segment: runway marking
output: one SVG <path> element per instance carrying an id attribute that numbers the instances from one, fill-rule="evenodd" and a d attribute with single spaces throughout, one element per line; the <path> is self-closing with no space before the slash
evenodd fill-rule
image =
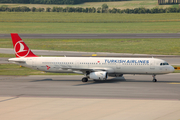
<path id="1" fill-rule="evenodd" d="M 180 83 L 167 83 L 170 84 L 180 84 Z"/>
<path id="2" fill-rule="evenodd" d="M 18 95 L 14 97 L 8 99 L 2 100 L 0 102 L 3 102 L 11 100 L 16 99 L 23 95 L 24 94 L 19 94 L 21 95 Z"/>

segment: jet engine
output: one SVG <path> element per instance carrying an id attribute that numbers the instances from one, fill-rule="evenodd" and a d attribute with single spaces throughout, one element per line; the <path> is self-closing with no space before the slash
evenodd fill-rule
<path id="1" fill-rule="evenodd" d="M 107 77 L 107 72 L 101 71 L 97 72 L 91 72 L 89 75 L 90 80 L 91 79 L 100 80 L 106 80 L 108 76 Z"/>

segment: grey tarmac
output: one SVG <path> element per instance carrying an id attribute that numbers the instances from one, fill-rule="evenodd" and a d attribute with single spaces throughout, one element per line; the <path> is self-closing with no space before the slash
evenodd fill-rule
<path id="1" fill-rule="evenodd" d="M 0 96 L 24 96 L 53 97 L 64 97 L 87 98 L 122 98 L 127 99 L 125 98 L 132 99 L 153 99 L 176 100 L 180 100 L 180 73 L 171 73 L 173 74 L 161 75 L 157 75 L 157 83 L 152 82 L 152 75 L 124 75 L 124 77 L 118 78 L 109 78 L 109 80 L 103 81 L 99 81 L 89 80 L 86 84 L 81 81 L 83 75 L 46 75 L 18 76 L 0 76 Z"/>
<path id="2" fill-rule="evenodd" d="M 172 55 L 156 55 L 140 54 L 136 54 L 120 53 L 115 53 L 99 52 L 83 52 L 67 51 L 60 51 L 44 50 L 32 50 L 36 55 L 41 56 L 45 55 L 48 56 L 58 56 L 75 57 L 141 57 L 152 58 L 150 57 L 158 58 L 162 59 L 168 62 L 169 64 L 174 65 L 180 65 L 180 56 Z M 0 53 L 7 54 L 14 54 L 14 52 L 13 48 L 0 48 Z M 8 61 L 8 58 L 0 58 L 0 64 L 6 63 L 10 63 Z"/>
<path id="3" fill-rule="evenodd" d="M 75 76 L 63 75 L 60 76 L 56 75 L 51 76 L 49 75 L 45 76 L 41 75 L 27 76 L 0 76 L 0 119 L 3 120 L 61 120 L 107 120 L 153 120 L 176 120 L 180 119 L 180 79 L 180 74 L 169 74 L 165 75 L 161 75 L 157 76 L 158 81 L 157 83 L 151 82 L 152 76 L 138 75 L 137 76 L 131 75 L 126 75 L 120 78 L 110 78 L 110 80 L 104 81 L 96 81 L 90 80 L 86 83 L 82 83 L 80 79 L 84 76 L 81 75 L 73 75 Z"/>
<path id="4" fill-rule="evenodd" d="M 120 120 L 155 120 L 176 120 L 180 119 L 180 75 L 179 73 L 173 74 L 161 75 L 157 76 L 158 82 L 156 83 L 152 82 L 152 76 L 146 75 L 124 75 L 124 77 L 118 78 L 108 78 L 111 80 L 101 81 L 96 81 L 90 80 L 86 83 L 82 83 L 80 79 L 84 76 L 79 75 L 71 76 L 67 75 L 55 76 L 57 75 L 49 76 L 38 75 L 34 76 L 0 76 L 0 119 L 5 120 L 52 120 L 91 120 Z M 113 34 L 107 35 L 103 34 L 99 35 L 95 34 L 90 35 L 82 34 L 75 35 L 73 34 L 61 34 L 60 36 L 56 34 L 36 35 L 24 35 L 23 38 L 92 38 L 163 38 L 180 38 L 180 34 Z M 172 64 L 179 64 L 180 58 L 179 56 L 150 55 L 130 54 L 102 53 L 70 52 L 62 51 L 63 52 L 55 51 L 45 51 L 41 50 L 36 52 L 33 50 L 34 53 L 38 55 L 69 56 L 94 56 L 117 57 L 154 57 L 161 58 Z M 8 49 L 0 50 L 0 52 L 7 54 L 14 54 L 13 49 L 9 49 L 9 53 L 7 53 Z M 10 38 L 10 34 L 6 35 L 1 34 L 0 38 Z M 7 58 L 1 58 L 0 63 L 5 61 L 7 64 Z"/>
<path id="5" fill-rule="evenodd" d="M 162 55 L 146 54 L 139 54 L 123 53 L 117 53 L 101 52 L 84 52 L 68 51 L 62 51 L 46 50 L 32 50 L 33 53 L 40 56 L 42 55 L 43 57 L 43 55 L 52 56 L 60 56 L 75 57 L 81 57 L 85 56 L 84 57 L 90 56 L 107 57 L 152 57 L 167 58 L 172 58 L 170 57 L 176 58 L 180 57 L 180 56 L 176 55 Z M 15 54 L 14 49 L 12 48 L 0 48 L 0 53 L 5 54 Z"/>
<path id="6" fill-rule="evenodd" d="M 115 38 L 113 39 L 118 38 L 180 38 L 180 33 L 136 33 L 138 34 L 134 33 L 127 33 L 123 34 L 18 34 L 23 38 L 33 38 L 31 39 L 37 38 L 35 39 L 40 38 L 50 38 L 67 39 L 92 39 L 109 38 Z M 10 38 L 10 34 L 0 34 L 0 38 Z"/>

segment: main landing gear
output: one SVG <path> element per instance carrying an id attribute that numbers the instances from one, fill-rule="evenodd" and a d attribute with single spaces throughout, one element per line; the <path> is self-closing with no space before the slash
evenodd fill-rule
<path id="1" fill-rule="evenodd" d="M 151 76 L 153 77 L 153 82 L 157 82 L 157 79 L 155 77 L 156 75 Z"/>
<path id="2" fill-rule="evenodd" d="M 87 82 L 88 80 L 88 78 L 87 77 L 83 77 L 82 80 L 82 82 Z"/>

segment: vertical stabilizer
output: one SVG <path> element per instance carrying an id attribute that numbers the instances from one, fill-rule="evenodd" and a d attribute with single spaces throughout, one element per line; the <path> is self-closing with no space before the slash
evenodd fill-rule
<path id="1" fill-rule="evenodd" d="M 19 36 L 17 33 L 11 33 L 11 36 L 12 40 L 15 53 L 16 57 L 37 57 L 28 47 L 24 42 Z"/>

